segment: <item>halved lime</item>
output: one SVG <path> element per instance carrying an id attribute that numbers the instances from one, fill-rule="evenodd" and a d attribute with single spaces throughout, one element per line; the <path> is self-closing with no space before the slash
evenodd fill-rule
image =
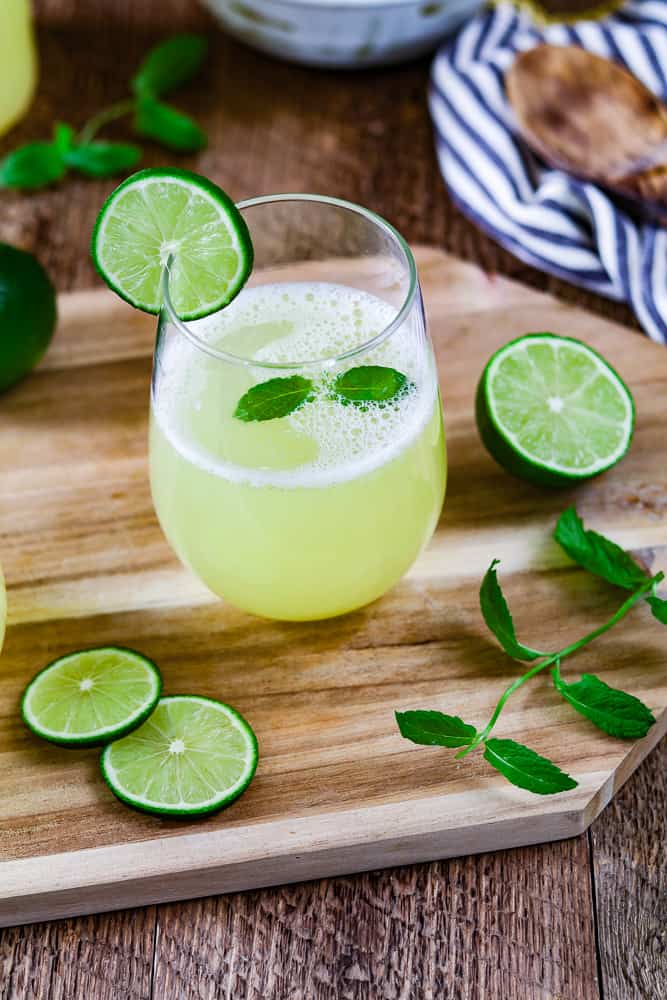
<path id="1" fill-rule="evenodd" d="M 237 208 L 225 192 L 204 177 L 185 170 L 148 169 L 133 174 L 112 192 L 100 211 L 92 237 L 92 255 L 95 266 L 111 289 L 135 307 L 150 313 L 159 313 L 161 306 L 161 275 L 169 257 L 174 255 L 169 284 L 174 308 L 182 319 L 195 319 L 212 313 L 228 304 L 242 288 L 252 269 L 253 249 L 246 223 Z"/>
<path id="2" fill-rule="evenodd" d="M 205 815 L 227 806 L 243 792 L 251 781 L 257 767 L 258 749 L 255 734 L 244 718 L 229 705 L 204 697 L 192 695 L 175 695 L 162 698 L 150 718 L 137 730 L 106 747 L 101 756 L 101 771 L 113 793 L 125 803 L 143 811 L 160 815 L 189 816 Z"/>
<path id="3" fill-rule="evenodd" d="M 565 487 L 590 478 L 612 467 L 626 454 L 632 440 L 635 410 L 631 393 L 617 372 L 594 350 L 578 340 L 549 333 L 532 333 L 511 341 L 494 354 L 486 365 L 478 386 L 476 404 L 477 424 L 481 438 L 490 453 L 503 468 L 521 478 L 543 486 Z"/>
<path id="4" fill-rule="evenodd" d="M 125 648 L 108 646 L 75 652 L 55 660 L 38 673 L 26 688 L 21 701 L 21 711 L 24 722 L 33 733 L 45 739 L 63 746 L 76 747 L 99 745 L 125 734 L 140 724 L 151 712 L 158 701 L 162 686 L 161 676 L 155 665 L 143 655 Z"/>

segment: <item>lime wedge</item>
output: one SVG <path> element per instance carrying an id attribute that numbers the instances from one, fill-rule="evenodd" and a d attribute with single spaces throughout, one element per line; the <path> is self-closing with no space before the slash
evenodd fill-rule
<path id="1" fill-rule="evenodd" d="M 230 706 L 208 698 L 191 695 L 176 695 L 162 698 L 150 718 L 136 731 L 109 745 L 103 750 L 100 763 L 103 776 L 114 794 L 125 803 L 143 811 L 166 816 L 200 816 L 216 811 L 231 803 L 246 789 L 256 770 L 258 755 L 257 739 L 249 724 Z"/>
<path id="2" fill-rule="evenodd" d="M 487 363 L 478 386 L 476 404 L 477 425 L 483 442 L 490 453 L 502 467 L 518 477 L 543 486 L 564 487 L 589 479 L 612 467 L 625 455 L 631 443 L 634 426 L 634 402 L 629 390 L 615 370 L 597 352 L 578 340 L 549 333 L 536 333 L 523 336 L 502 347 Z"/>
<path id="3" fill-rule="evenodd" d="M 160 673 L 151 661 L 134 651 L 118 647 L 103 647 L 71 653 L 54 661 L 37 674 L 24 691 L 21 704 L 22 717 L 28 728 L 39 737 L 64 746 L 79 747 L 101 744 L 125 734 L 140 724 L 152 711 L 159 699 L 162 684 Z"/>
<path id="4" fill-rule="evenodd" d="M 253 251 L 249 233 L 243 217 L 225 192 L 200 175 L 183 170 L 147 169 L 134 174 L 113 191 L 101 209 L 93 232 L 91 252 L 95 266 L 111 289 L 135 307 L 150 313 L 159 313 L 161 306 L 161 275 L 169 257 L 173 256 L 170 278 L 171 297 L 176 312 L 182 319 L 195 319 L 219 310 L 231 301 L 244 285 L 252 269 Z"/>

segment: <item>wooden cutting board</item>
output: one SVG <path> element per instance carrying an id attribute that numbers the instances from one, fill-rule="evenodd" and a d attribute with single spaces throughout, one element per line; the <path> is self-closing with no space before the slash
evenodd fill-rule
<path id="1" fill-rule="evenodd" d="M 550 537 L 557 514 L 574 500 L 587 522 L 633 550 L 653 569 L 667 568 L 667 351 L 630 331 L 426 247 L 416 254 L 441 373 L 450 463 L 448 496 L 437 535 L 415 567 L 393 591 L 365 610 L 325 623 L 283 624 L 256 619 L 216 600 L 172 556 L 153 515 L 146 470 L 146 420 L 154 322 L 102 290 L 65 295 L 60 299 L 61 327 L 39 371 L 0 400 L 0 556 L 8 580 L 10 625 L 0 663 L 0 924 L 11 924 L 563 838 L 583 831 L 667 728 L 667 634 L 642 605 L 627 622 L 566 665 L 569 678 L 588 670 L 640 696 L 659 719 L 642 743 L 629 744 L 607 737 L 559 700 L 545 677 L 520 690 L 504 712 L 496 735 L 522 739 L 576 776 L 580 786 L 569 793 L 543 799 L 509 786 L 477 755 L 457 764 L 451 751 L 413 747 L 398 736 L 392 711 L 412 707 L 437 707 L 482 724 L 517 669 L 487 634 L 478 609 L 478 584 L 492 557 L 502 558 L 501 575 L 522 638 L 542 648 L 558 647 L 600 623 L 619 604 L 619 593 L 571 566 Z M 258 734 L 262 758 L 251 789 L 227 811 L 201 822 L 163 821 L 130 811 L 116 801 L 98 776 L 96 751 L 63 751 L 32 738 L 20 722 L 17 699 L 30 676 L 49 660 L 72 649 L 106 642 L 136 646 L 160 664 L 168 693 L 187 691 L 224 698 L 246 715 Z M 490 352 L 520 332 L 546 329 L 577 336 L 601 350 L 619 369 L 635 393 L 639 418 L 633 449 L 619 468 L 571 493 L 547 493 L 514 480 L 497 468 L 478 441 L 473 414 L 473 389 Z"/>

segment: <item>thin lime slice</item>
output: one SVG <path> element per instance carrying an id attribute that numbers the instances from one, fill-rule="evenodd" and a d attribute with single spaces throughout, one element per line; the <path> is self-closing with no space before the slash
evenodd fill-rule
<path id="1" fill-rule="evenodd" d="M 228 304 L 242 288 L 252 269 L 253 251 L 249 233 L 243 217 L 225 192 L 200 175 L 183 170 L 147 169 L 134 174 L 113 191 L 100 211 L 93 234 L 91 251 L 96 268 L 109 286 L 121 297 L 137 308 L 150 313 L 159 313 L 161 306 L 161 274 L 169 258 L 173 256 L 169 284 L 172 302 L 178 316 L 184 319 L 196 319 L 216 311 Z"/>
<path id="2" fill-rule="evenodd" d="M 255 734 L 243 717 L 228 705 L 208 698 L 191 695 L 176 695 L 162 698 L 151 716 L 139 729 L 106 747 L 101 756 L 102 774 L 115 795 L 125 803 L 143 811 L 166 816 L 200 816 L 219 810 L 241 795 L 251 781 L 257 767 L 258 749 Z"/>
<path id="3" fill-rule="evenodd" d="M 564 487 L 589 479 L 612 467 L 626 454 L 632 440 L 635 410 L 631 393 L 616 371 L 594 350 L 578 340 L 549 333 L 526 334 L 509 343 L 494 354 L 484 369 L 477 391 L 476 414 L 480 436 L 491 455 L 508 471 L 519 477 L 543 486 Z"/>
<path id="4" fill-rule="evenodd" d="M 79 747 L 103 744 L 129 732 L 150 715 L 160 696 L 162 684 L 159 672 L 152 662 L 137 652 L 119 647 L 101 647 L 72 653 L 54 661 L 37 674 L 27 687 L 22 697 L 21 710 L 24 722 L 33 733 L 47 740 L 64 746 Z"/>

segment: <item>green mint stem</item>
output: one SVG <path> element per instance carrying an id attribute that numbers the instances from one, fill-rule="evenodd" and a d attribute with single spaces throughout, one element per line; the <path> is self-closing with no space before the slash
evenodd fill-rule
<path id="1" fill-rule="evenodd" d="M 471 743 L 456 754 L 456 760 L 464 757 L 483 741 L 487 739 L 495 725 L 501 712 L 509 697 L 525 683 L 545 668 L 555 663 L 558 668 L 561 659 L 575 652 L 607 631 L 617 624 L 648 591 L 653 591 L 659 582 L 664 579 L 665 574 L 661 571 L 653 577 L 649 579 L 631 595 L 608 621 L 582 638 L 559 651 L 547 656 L 547 658 L 519 677 L 510 685 L 503 692 L 486 727 L 475 737 Z"/>
<path id="2" fill-rule="evenodd" d="M 115 120 L 133 112 L 136 106 L 136 101 L 133 97 L 112 105 L 107 108 L 102 110 L 92 117 L 84 126 L 78 135 L 77 139 L 80 144 L 84 144 L 90 142 L 101 128 Z"/>

